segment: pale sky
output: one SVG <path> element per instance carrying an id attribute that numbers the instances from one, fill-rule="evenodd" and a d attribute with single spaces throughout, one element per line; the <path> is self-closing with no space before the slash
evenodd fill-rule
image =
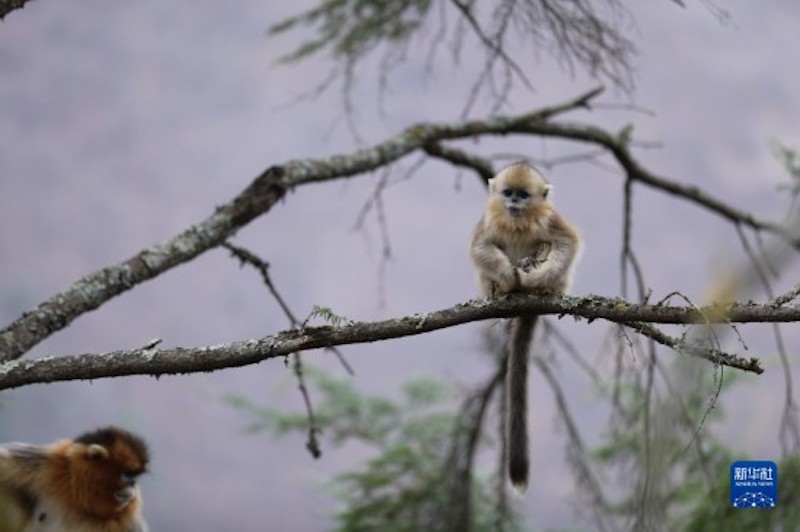
<path id="1" fill-rule="evenodd" d="M 292 159 L 348 153 L 360 147 L 345 126 L 338 92 L 292 104 L 322 80 L 328 65 L 323 58 L 298 66 L 276 66 L 276 58 L 297 46 L 299 34 L 268 39 L 265 28 L 311 2 L 280 3 L 250 0 L 230 4 L 205 0 L 119 2 L 35 0 L 0 23 L 0 321 L 5 324 L 89 272 L 124 259 L 198 222 L 241 190 L 266 167 Z M 334 503 L 323 486 L 332 474 L 359 464 L 365 450 L 324 444 L 322 460 L 310 459 L 301 434 L 283 439 L 241 433 L 249 419 L 218 401 L 221 394 L 234 392 L 274 407 L 297 411 L 303 407 L 293 376 L 280 359 L 203 376 L 144 377 L 32 386 L 1 394 L 0 440 L 45 442 L 114 422 L 143 434 L 153 445 L 153 471 L 143 482 L 147 515 L 153 530 L 277 530 L 321 530 L 329 526 Z M 569 118 L 614 129 L 633 122 L 636 139 L 661 145 L 636 152 L 654 173 L 706 189 L 721 199 L 770 219 L 781 220 L 788 202 L 775 189 L 788 178 L 770 152 L 771 140 L 800 148 L 797 48 L 798 3 L 784 0 L 765 7 L 741 0 L 724 2 L 732 21 L 723 24 L 698 0 L 683 9 L 669 0 L 654 0 L 634 7 L 629 29 L 641 52 L 635 57 L 636 91 L 629 95 L 611 89 L 599 100 L 606 104 L 635 104 L 649 112 L 609 106 Z M 444 308 L 476 296 L 477 287 L 467 253 L 469 235 L 480 214 L 485 192 L 476 177 L 433 162 L 410 180 L 397 183 L 384 196 L 393 257 L 385 269 L 385 295 L 380 298 L 381 239 L 374 215 L 360 232 L 352 228 L 377 179 L 375 175 L 301 188 L 234 238 L 271 262 L 274 281 L 299 316 L 320 304 L 353 319 L 370 320 Z M 217 249 L 119 297 L 39 345 L 28 356 L 71 354 L 140 347 L 156 336 L 167 346 L 199 346 L 257 337 L 286 328 L 288 323 L 255 274 Z M 676 289 L 701 303 L 724 265 L 742 261 L 743 254 L 733 227 L 694 206 L 637 186 L 634 239 L 655 300 Z M 383 110 L 377 101 L 375 71 L 365 67 L 358 77 L 355 120 L 367 144 L 380 141 L 416 122 L 457 120 L 469 84 L 482 64 L 465 61 L 456 69 L 442 53 L 432 74 L 425 76 L 425 51 L 412 50 L 410 62 L 391 76 Z M 344 348 L 360 390 L 396 396 L 403 380 L 429 374 L 462 388 L 483 381 L 489 368 L 479 352 L 479 323 L 416 337 Z M 581 163 L 548 169 L 558 207 L 581 228 L 587 244 L 572 293 L 620 294 L 621 175 Z M 580 526 L 570 499 L 573 486 L 564 458 L 564 433 L 555 419 L 551 392 L 540 375 L 531 375 L 531 432 L 534 476 L 549 481 L 532 486 L 521 506 L 535 528 Z M 743 326 L 751 354 L 765 358 L 766 375 L 748 377 L 719 400 L 732 419 L 720 430 L 735 437 L 736 449 L 762 459 L 777 459 L 777 428 L 783 381 L 767 330 Z M 582 75 L 568 76 L 544 56 L 516 56 L 536 87 L 534 93 L 518 87 L 505 113 L 519 113 L 570 98 L 598 84 Z M 590 442 L 597 443 L 608 418 L 597 393 L 574 365 L 562 359 L 557 366 L 573 409 Z M 518 137 L 466 144 L 479 153 L 514 152 L 537 158 L 585 151 L 585 147 Z M 609 371 L 608 324 L 562 321 L 563 328 L 601 372 Z M 312 352 L 305 359 L 344 377 L 341 367 L 326 353 Z M 795 326 L 784 328 L 791 356 L 796 352 L 800 337 Z M 781 292 L 797 281 L 796 265 L 775 286 Z"/>

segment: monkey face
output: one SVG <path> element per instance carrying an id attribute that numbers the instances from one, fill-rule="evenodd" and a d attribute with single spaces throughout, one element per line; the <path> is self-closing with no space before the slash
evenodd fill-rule
<path id="1" fill-rule="evenodd" d="M 507 187 L 502 190 L 500 194 L 502 199 L 503 204 L 507 211 L 510 215 L 516 217 L 524 215 L 532 202 L 531 194 L 524 188 Z"/>
<path id="2" fill-rule="evenodd" d="M 118 504 L 118 509 L 122 511 L 138 494 L 138 487 L 137 480 L 145 471 L 146 463 L 141 460 L 140 457 L 130 454 L 128 448 L 118 449 L 117 462 L 110 479 L 114 484 L 114 498 Z"/>
<path id="3" fill-rule="evenodd" d="M 79 478 L 80 493 L 75 496 L 87 506 L 86 510 L 93 515 L 113 517 L 129 512 L 128 508 L 137 498 L 139 493 L 137 480 L 147 469 L 149 454 L 146 446 L 142 440 L 124 430 L 114 427 L 110 427 L 82 435 L 72 445 L 74 457 L 72 471 L 72 485 L 77 483 L 73 480 Z"/>

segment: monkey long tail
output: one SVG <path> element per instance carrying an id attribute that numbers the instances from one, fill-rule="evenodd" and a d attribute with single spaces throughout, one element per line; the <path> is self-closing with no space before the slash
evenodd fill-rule
<path id="1" fill-rule="evenodd" d="M 519 494 L 523 494 L 527 489 L 529 477 L 529 464 L 527 418 L 527 390 L 529 349 L 538 316 L 521 316 L 513 320 L 511 328 L 509 342 L 509 356 L 507 366 L 506 382 L 507 394 L 507 439 L 508 475 L 512 485 Z"/>

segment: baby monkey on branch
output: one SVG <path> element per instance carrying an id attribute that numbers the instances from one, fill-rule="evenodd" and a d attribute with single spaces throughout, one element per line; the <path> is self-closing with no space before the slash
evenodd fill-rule
<path id="1" fill-rule="evenodd" d="M 570 287 L 572 269 L 581 251 L 581 239 L 576 229 L 556 211 L 549 197 L 552 187 L 536 170 L 524 163 L 517 163 L 505 168 L 489 181 L 489 194 L 484 213 L 474 232 L 471 245 L 471 256 L 477 271 L 482 295 L 486 297 L 494 297 L 516 292 L 544 295 L 564 294 Z M 529 348 L 537 319 L 537 315 L 525 315 L 510 320 L 506 381 L 507 398 L 506 409 L 508 476 L 513 487 L 521 494 L 526 490 L 529 478 L 528 436 L 527 429 L 527 381 Z"/>

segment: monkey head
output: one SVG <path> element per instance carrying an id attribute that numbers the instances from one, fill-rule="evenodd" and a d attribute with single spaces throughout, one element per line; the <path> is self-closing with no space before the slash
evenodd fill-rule
<path id="1" fill-rule="evenodd" d="M 490 198 L 497 206 L 501 206 L 511 217 L 518 217 L 529 216 L 532 210 L 541 205 L 549 202 L 549 198 L 552 187 L 541 174 L 531 167 L 522 163 L 517 163 L 505 168 L 493 178 L 489 180 Z"/>
<path id="2" fill-rule="evenodd" d="M 84 506 L 89 513 L 107 517 L 125 513 L 128 506 L 139 496 L 137 478 L 148 469 L 149 453 L 144 441 L 129 432 L 115 427 L 108 427 L 84 434 L 73 440 L 67 448 L 70 467 L 69 475 L 72 485 L 81 489 L 73 489 L 72 498 L 80 506 Z"/>

